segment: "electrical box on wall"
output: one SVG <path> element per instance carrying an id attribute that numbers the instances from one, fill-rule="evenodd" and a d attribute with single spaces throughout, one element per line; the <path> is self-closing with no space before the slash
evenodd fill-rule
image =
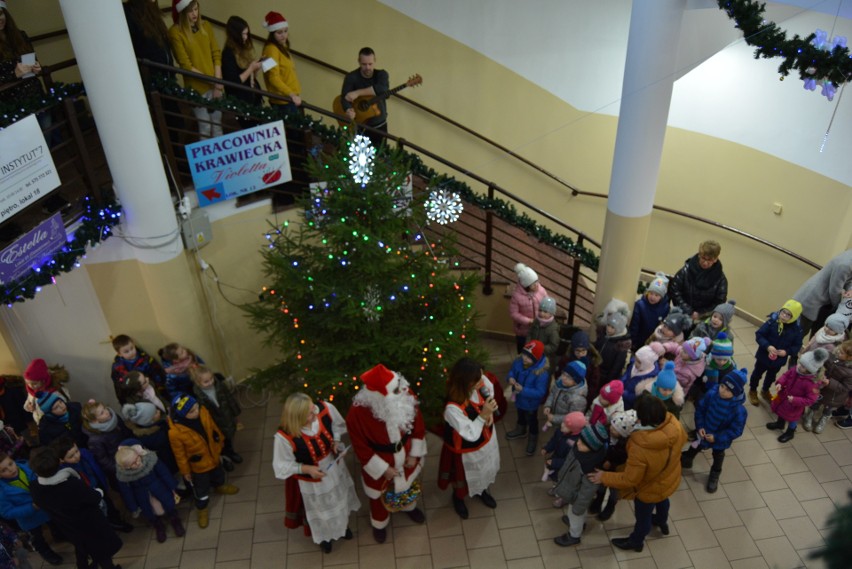
<path id="1" fill-rule="evenodd" d="M 186 249 L 192 249 L 197 250 L 208 244 L 212 238 L 212 231 L 208 215 L 203 209 L 194 209 L 186 218 L 181 220 L 181 227 L 184 244 Z"/>

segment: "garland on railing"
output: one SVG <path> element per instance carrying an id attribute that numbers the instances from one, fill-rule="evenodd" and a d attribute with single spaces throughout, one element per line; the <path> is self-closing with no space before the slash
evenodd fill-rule
<path id="1" fill-rule="evenodd" d="M 11 102 L 0 101 L 0 128 L 4 128 L 30 115 L 41 111 L 45 108 L 54 106 L 66 98 L 78 96 L 84 94 L 84 89 L 81 83 L 62 84 L 57 82 L 53 87 L 47 89 L 42 97 L 31 97 Z"/>
<path id="2" fill-rule="evenodd" d="M 798 70 L 801 80 L 828 81 L 836 88 L 848 82 L 852 77 L 852 60 L 849 48 L 839 44 L 829 50 L 812 41 L 817 37 L 814 32 L 803 38 L 796 34 L 788 41 L 786 31 L 780 29 L 775 23 L 764 20 L 765 4 L 754 0 L 717 0 L 717 4 L 735 23 L 737 28 L 742 30 L 746 43 L 757 47 L 754 54 L 756 59 L 780 57 L 784 60 L 778 68 L 782 80 L 794 69 Z"/>
<path id="3" fill-rule="evenodd" d="M 114 201 L 98 209 L 90 197 L 84 197 L 85 211 L 81 223 L 74 233 L 73 239 L 65 243 L 59 251 L 54 254 L 41 265 L 32 269 L 25 275 L 15 280 L 0 284 L 0 301 L 10 306 L 14 303 L 32 299 L 45 285 L 55 283 L 55 276 L 68 272 L 79 266 L 79 258 L 85 256 L 87 246 L 95 245 L 111 236 L 113 227 L 119 223 L 122 209 Z"/>

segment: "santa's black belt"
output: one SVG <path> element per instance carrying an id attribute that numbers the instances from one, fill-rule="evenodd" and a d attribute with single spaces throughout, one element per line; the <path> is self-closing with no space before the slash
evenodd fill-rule
<path id="1" fill-rule="evenodd" d="M 402 450 L 404 446 L 410 437 L 409 433 L 404 434 L 399 442 L 390 444 L 380 444 L 370 443 L 370 447 L 377 452 L 394 453 L 394 454 Z"/>

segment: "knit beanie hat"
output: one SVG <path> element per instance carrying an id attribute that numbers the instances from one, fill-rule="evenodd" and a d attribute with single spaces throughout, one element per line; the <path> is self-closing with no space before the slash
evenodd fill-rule
<path id="1" fill-rule="evenodd" d="M 789 311 L 792 315 L 790 322 L 793 322 L 797 320 L 801 314 L 803 309 L 802 304 L 796 300 L 790 299 L 782 305 L 781 309 L 785 309 Z"/>
<path id="2" fill-rule="evenodd" d="M 625 301 L 614 298 L 612 298 L 606 305 L 603 310 L 602 314 L 598 316 L 598 323 L 605 326 L 609 317 L 613 314 L 618 313 L 624 316 L 625 319 L 629 319 L 631 312 L 630 308 Z"/>
<path id="3" fill-rule="evenodd" d="M 270 33 L 283 29 L 288 28 L 289 25 L 284 16 L 277 12 L 269 11 L 264 18 L 263 27 Z"/>
<path id="4" fill-rule="evenodd" d="M 39 383 L 42 385 L 47 386 L 51 380 L 47 364 L 46 364 L 45 360 L 38 358 L 31 361 L 24 373 L 24 379 Z"/>
<path id="5" fill-rule="evenodd" d="M 172 10 L 172 14 L 173 22 L 177 24 L 179 20 L 179 14 L 189 6 L 192 2 L 192 0 L 173 0 Z"/>
<path id="6" fill-rule="evenodd" d="M 571 337 L 570 341 L 572 350 L 580 349 L 584 349 L 588 350 L 590 347 L 590 339 L 587 333 L 583 331 L 576 331 Z"/>
<path id="7" fill-rule="evenodd" d="M 657 272 L 653 280 L 648 284 L 646 291 L 655 293 L 661 296 L 665 296 L 667 293 L 667 289 L 669 280 L 666 274 L 661 272 Z"/>
<path id="8" fill-rule="evenodd" d="M 539 280 L 538 276 L 534 270 L 522 263 L 517 263 L 514 268 L 514 270 L 518 276 L 518 280 L 522 287 L 527 288 Z"/>
<path id="9" fill-rule="evenodd" d="M 546 297 L 542 299 L 539 305 L 539 312 L 544 312 L 548 313 L 552 315 L 556 313 L 556 303 L 554 299 L 550 297 Z"/>
<path id="10" fill-rule="evenodd" d="M 682 344 L 681 348 L 687 355 L 690 360 L 695 361 L 702 359 L 705 355 L 707 348 L 710 346 L 711 342 L 709 338 L 701 337 L 696 337 L 688 340 Z"/>
<path id="11" fill-rule="evenodd" d="M 680 308 L 674 307 L 666 317 L 664 323 L 674 334 L 676 336 L 683 333 L 684 329 L 687 328 L 688 324 L 686 320 L 688 317 Z"/>
<path id="12" fill-rule="evenodd" d="M 617 312 L 610 315 L 606 320 L 606 325 L 614 328 L 614 332 L 611 336 L 621 336 L 625 334 L 627 330 L 628 317 L 620 312 Z"/>
<path id="13" fill-rule="evenodd" d="M 58 392 L 55 391 L 51 392 L 42 392 L 38 394 L 38 400 L 37 398 L 38 405 L 42 412 L 46 414 L 50 414 L 55 403 L 59 400 L 63 400 L 60 396 Z"/>
<path id="14" fill-rule="evenodd" d="M 611 404 L 616 403 L 622 396 L 624 389 L 623 384 L 621 380 L 612 380 L 603 387 L 600 392 L 600 397 L 604 400 Z"/>
<path id="15" fill-rule="evenodd" d="M 735 306 L 736 302 L 733 300 L 728 300 L 727 302 L 717 305 L 714 309 L 713 313 L 717 313 L 722 317 L 723 323 L 723 327 L 728 327 L 735 313 Z"/>
<path id="16" fill-rule="evenodd" d="M 637 418 L 636 411 L 631 409 L 627 411 L 619 412 L 614 413 L 610 418 L 610 424 L 622 438 L 628 438 L 635 429 Z"/>
<path id="17" fill-rule="evenodd" d="M 607 428 L 601 423 L 595 423 L 597 424 L 585 426 L 580 433 L 580 439 L 593 451 L 597 451 L 603 448 L 608 443 L 609 439 Z"/>
<path id="18" fill-rule="evenodd" d="M 172 407 L 177 416 L 181 418 L 185 418 L 192 408 L 197 404 L 197 400 L 193 396 L 185 394 L 178 394 L 172 399 L 171 404 Z"/>
<path id="19" fill-rule="evenodd" d="M 721 358 L 731 358 L 733 355 L 733 343 L 723 331 L 716 338 L 712 343 L 711 354 L 712 357 Z"/>
<path id="20" fill-rule="evenodd" d="M 521 353 L 530 357 L 534 362 L 538 362 L 542 357 L 544 353 L 544 346 L 542 342 L 538 340 L 532 340 L 525 345 Z"/>
<path id="21" fill-rule="evenodd" d="M 826 319 L 825 324 L 828 328 L 837 334 L 842 334 L 846 329 L 849 323 L 846 317 L 838 313 L 834 313 Z"/>
<path id="22" fill-rule="evenodd" d="M 829 352 L 821 347 L 805 354 L 799 358 L 799 362 L 809 373 L 814 374 L 820 369 L 828 358 Z"/>
<path id="23" fill-rule="evenodd" d="M 634 363 L 636 366 L 637 370 L 644 372 L 649 371 L 653 368 L 654 365 L 665 352 L 665 349 L 661 343 L 657 342 L 651 342 L 649 345 L 639 348 L 634 355 Z"/>
<path id="24" fill-rule="evenodd" d="M 572 377 L 575 382 L 579 383 L 585 380 L 587 369 L 585 364 L 582 361 L 576 360 L 568 363 L 563 370 L 563 373 L 566 373 Z"/>
<path id="25" fill-rule="evenodd" d="M 124 419 L 133 423 L 141 427 L 146 427 L 152 425 L 155 421 L 156 414 L 158 410 L 154 404 L 147 402 L 140 402 L 133 404 L 125 404 L 122 408 L 122 415 Z M 193 407 L 190 404 L 189 408 Z"/>
<path id="26" fill-rule="evenodd" d="M 674 389 L 677 383 L 677 379 L 674 370 L 676 365 L 672 362 L 667 362 L 656 378 L 655 383 L 658 389 Z"/>
<path id="27" fill-rule="evenodd" d="M 586 419 L 583 413 L 578 411 L 577 411 L 566 414 L 563 420 L 563 423 L 572 435 L 576 435 L 580 433 L 587 424 Z"/>
<path id="28" fill-rule="evenodd" d="M 747 380 L 747 368 L 743 368 L 739 370 L 733 370 L 726 374 L 720 383 L 728 388 L 733 393 L 735 397 L 740 395 L 744 392 L 744 388 Z"/>

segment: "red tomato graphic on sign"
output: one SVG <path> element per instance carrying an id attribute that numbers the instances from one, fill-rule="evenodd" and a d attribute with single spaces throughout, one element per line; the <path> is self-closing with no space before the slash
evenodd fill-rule
<path id="1" fill-rule="evenodd" d="M 281 170 L 277 170 L 265 173 L 262 177 L 263 182 L 266 184 L 272 184 L 276 182 L 281 179 L 282 175 Z"/>

